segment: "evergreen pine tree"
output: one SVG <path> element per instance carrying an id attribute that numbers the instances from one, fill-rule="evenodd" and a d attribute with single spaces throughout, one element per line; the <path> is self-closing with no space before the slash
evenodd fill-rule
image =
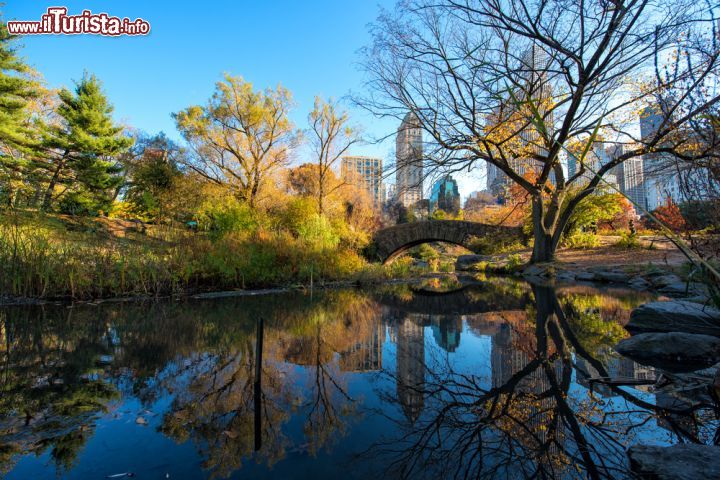
<path id="1" fill-rule="evenodd" d="M 36 132 L 33 127 L 29 105 L 39 94 L 39 83 L 32 78 L 32 71 L 17 54 L 16 43 L 17 38 L 9 34 L 5 23 L 0 20 L 0 194 L 6 202 L 11 203 L 13 199 L 13 183 L 23 178 L 23 173 L 28 161 L 38 146 Z"/>
<path id="2" fill-rule="evenodd" d="M 112 118 L 113 108 L 102 90 L 100 82 L 95 76 L 85 74 L 73 91 L 62 89 L 59 93 L 60 103 L 56 111 L 62 121 L 57 125 L 48 128 L 45 140 L 46 147 L 53 152 L 45 168 L 51 173 L 43 201 L 43 209 L 47 210 L 51 208 L 57 186 L 64 185 L 67 197 L 95 209 L 107 208 L 112 200 L 112 195 L 122 181 L 122 168 L 116 158 L 129 149 L 133 140 L 123 134 L 123 127 L 116 125 Z"/>

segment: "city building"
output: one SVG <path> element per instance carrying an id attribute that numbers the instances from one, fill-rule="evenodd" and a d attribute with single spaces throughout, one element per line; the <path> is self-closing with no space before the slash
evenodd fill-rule
<path id="1" fill-rule="evenodd" d="M 384 183 L 385 197 L 385 202 L 388 203 L 392 203 L 396 198 L 396 191 L 395 184 L 389 183 L 385 184 Z"/>
<path id="2" fill-rule="evenodd" d="M 362 156 L 344 156 L 341 160 L 341 177 L 345 182 L 358 187 L 366 191 L 376 207 L 380 207 L 385 199 L 385 193 L 383 187 L 382 177 L 383 165 L 382 159 Z"/>
<path id="3" fill-rule="evenodd" d="M 435 182 L 432 188 L 429 203 L 429 209 L 431 213 L 437 210 L 442 210 L 448 213 L 457 214 L 460 209 L 460 196 L 457 182 L 449 175 L 447 175 Z"/>
<path id="4" fill-rule="evenodd" d="M 671 202 L 678 204 L 692 199 L 697 200 L 707 199 L 709 194 L 708 190 L 713 183 L 711 172 L 706 168 L 694 168 L 692 162 L 687 162 L 678 158 L 671 153 L 655 152 L 643 155 L 642 162 L 644 193 L 644 206 L 648 211 L 652 211 L 661 206 Z M 641 141 L 646 144 L 652 142 L 656 134 L 663 123 L 664 116 L 659 105 L 645 108 L 641 113 L 639 118 L 641 137 Z M 695 131 L 685 131 L 686 141 L 694 137 L 698 143 L 702 144 L 705 140 Z"/>
<path id="5" fill-rule="evenodd" d="M 411 111 L 404 118 L 397 132 L 396 145 L 396 200 L 406 207 L 410 207 L 423 199 L 423 155 L 422 132 L 416 116 Z"/>
<path id="6" fill-rule="evenodd" d="M 613 169 L 616 176 L 620 192 L 626 196 L 632 203 L 637 213 L 641 213 L 639 207 L 645 208 L 645 195 L 643 175 L 643 161 L 642 157 L 633 157 L 619 164 Z M 607 156 L 611 161 L 616 159 L 624 153 L 624 145 L 617 143 L 609 145 L 606 149 Z"/>
<path id="7" fill-rule="evenodd" d="M 592 146 L 587 153 L 581 166 L 577 157 L 572 154 L 567 154 L 568 172 L 568 179 L 572 178 L 579 173 L 579 178 L 573 182 L 578 186 L 585 186 L 589 184 L 596 175 L 598 171 L 612 160 L 611 153 L 615 153 L 615 150 L 610 151 L 605 142 L 599 139 Z M 603 180 L 598 186 L 597 194 L 603 192 L 603 188 L 608 186 L 619 191 L 619 182 L 616 170 L 614 168 L 602 176 Z"/>
<path id="8" fill-rule="evenodd" d="M 549 58 L 546 52 L 537 45 L 533 45 L 522 56 L 518 70 L 518 82 L 524 84 L 522 95 L 532 99 L 544 121 L 548 134 L 552 135 L 554 125 L 552 112 L 549 108 L 553 94 L 552 87 L 546 72 L 549 62 Z M 547 153 L 543 136 L 533 122 L 527 122 L 527 126 L 517 133 L 522 143 L 518 148 L 527 152 L 527 156 L 520 156 L 508 159 L 509 167 L 515 172 L 522 176 L 539 174 L 543 167 L 543 163 L 530 157 Z M 490 191 L 502 201 L 507 199 L 512 181 L 504 172 L 491 163 L 487 163 L 487 184 Z M 489 132 L 494 126 L 502 122 L 517 122 L 515 106 L 511 105 L 509 99 L 504 103 L 499 105 L 495 112 L 486 119 L 486 128 Z M 554 184 L 554 174 L 549 177 L 550 182 Z"/>

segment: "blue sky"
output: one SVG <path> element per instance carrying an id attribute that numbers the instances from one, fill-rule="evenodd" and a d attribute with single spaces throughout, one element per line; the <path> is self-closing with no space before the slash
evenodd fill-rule
<path id="1" fill-rule="evenodd" d="M 205 102 L 224 72 L 242 76 L 259 88 L 281 84 L 292 91 L 297 105 L 291 118 L 303 129 L 315 95 L 339 98 L 362 89 L 363 75 L 357 64 L 361 60 L 357 50 L 370 43 L 368 25 L 376 19 L 381 7 L 392 8 L 396 0 L 245 0 L 213 2 L 98 1 L 94 0 L 49 2 L 10 0 L 2 9 L 4 20 L 38 20 L 49 6 L 67 5 L 69 14 L 79 14 L 84 9 L 132 19 L 140 17 L 150 22 L 152 30 L 148 36 L 110 38 L 92 35 L 67 36 L 47 35 L 24 37 L 21 55 L 42 74 L 51 87 L 72 86 L 72 80 L 80 78 L 85 70 L 98 76 L 115 107 L 115 118 L 120 121 L 151 133 L 163 131 L 175 139 L 180 139 L 170 114 L 190 105 Z M 355 123 L 360 124 L 370 136 L 380 137 L 392 132 L 397 126 L 394 121 L 376 119 L 347 105 Z M 393 149 L 392 140 L 382 144 L 360 146 L 353 153 L 388 158 Z M 478 179 L 462 178 L 460 184 L 462 196 L 482 187 Z"/>

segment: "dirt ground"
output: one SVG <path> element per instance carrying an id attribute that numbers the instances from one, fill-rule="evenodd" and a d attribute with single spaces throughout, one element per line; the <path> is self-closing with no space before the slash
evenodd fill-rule
<path id="1" fill-rule="evenodd" d="M 612 246 L 618 239 L 614 237 L 601 237 L 602 245 L 598 248 L 578 250 L 561 249 L 557 253 L 557 263 L 572 267 L 589 268 L 597 266 L 606 266 L 610 267 L 619 266 L 625 267 L 644 266 L 651 264 L 662 266 L 678 267 L 687 261 L 686 257 L 669 241 L 662 237 L 645 237 L 641 239 L 642 244 L 652 248 L 624 249 Z"/>

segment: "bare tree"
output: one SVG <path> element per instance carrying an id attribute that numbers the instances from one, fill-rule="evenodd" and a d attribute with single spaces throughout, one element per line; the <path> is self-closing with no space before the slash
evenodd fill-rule
<path id="1" fill-rule="evenodd" d="M 331 186 L 327 185 L 332 177 L 332 168 L 339 159 L 348 152 L 351 147 L 361 141 L 360 132 L 349 124 L 349 117 L 346 111 L 338 112 L 337 105 L 333 100 L 325 101 L 316 96 L 313 110 L 308 116 L 310 143 L 317 161 L 317 190 L 315 194 L 318 204 L 318 210 L 322 214 L 324 210 L 324 198 L 340 187 L 342 183 Z"/>
<path id="2" fill-rule="evenodd" d="M 402 0 L 395 12 L 383 14 L 374 28 L 374 44 L 365 50 L 364 65 L 370 76 L 370 93 L 357 102 L 375 114 L 400 119 L 411 110 L 429 139 L 425 152 L 427 167 L 449 171 L 467 170 L 487 162 L 527 192 L 531 199 L 534 236 L 533 262 L 551 261 L 573 211 L 581 201 L 596 190 L 604 175 L 626 160 L 652 152 L 676 152 L 677 145 L 667 139 L 720 100 L 716 94 L 687 112 L 679 108 L 718 64 L 717 48 L 697 63 L 679 65 L 676 80 L 696 78 L 662 106 L 662 120 L 651 135 L 637 138 L 637 109 L 654 104 L 658 92 L 667 88 L 659 72 L 664 64 L 672 61 L 679 39 L 709 27 L 714 17 L 711 8 L 704 3 L 681 0 L 658 2 L 649 0 L 581 2 L 557 0 Z M 594 169 L 585 159 L 592 146 L 600 137 L 623 145 L 623 154 Z M 577 141 L 584 145 L 578 157 L 579 168 L 569 177 L 562 166 L 567 147 Z"/>
<path id="3" fill-rule="evenodd" d="M 188 163 L 189 167 L 210 181 L 230 188 L 240 198 L 246 201 L 251 208 L 255 208 L 262 188 L 274 172 L 289 163 L 293 149 L 297 146 L 298 134 L 287 115 L 292 106 L 291 92 L 280 86 L 260 92 L 253 90 L 252 85 L 241 78 L 226 75 L 224 81 L 217 83 L 215 93 L 206 105 L 189 107 L 173 115 L 180 131 L 195 153 L 194 158 Z"/>

